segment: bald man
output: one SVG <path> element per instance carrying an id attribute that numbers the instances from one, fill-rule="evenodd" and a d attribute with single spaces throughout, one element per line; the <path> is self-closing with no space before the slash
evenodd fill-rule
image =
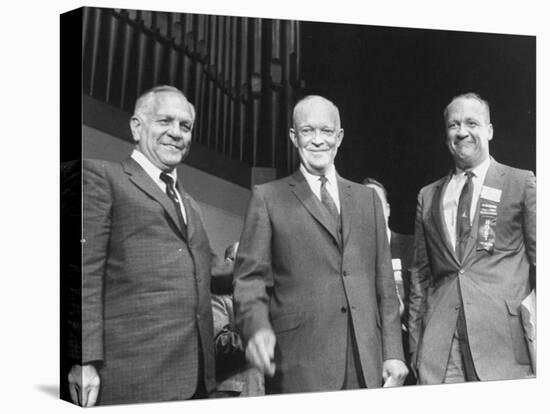
<path id="1" fill-rule="evenodd" d="M 245 222 L 235 266 L 234 296 L 237 322 L 246 345 L 246 354 L 251 364 L 266 374 L 266 393 L 282 393 L 367 388 L 402 384 L 406 376 L 401 339 L 399 309 L 382 207 L 374 190 L 341 178 L 334 167 L 334 160 L 343 137 L 338 108 L 330 101 L 320 96 L 308 96 L 297 103 L 293 112 L 293 124 L 289 135 L 300 156 L 301 166 L 292 176 L 254 188 Z"/>
<path id="2" fill-rule="evenodd" d="M 83 164 L 82 356 L 72 367 L 69 377 L 71 396 L 74 402 L 82 405 L 154 402 L 205 397 L 215 384 L 212 317 L 210 301 L 211 251 L 197 203 L 186 193 L 181 185 L 176 168 L 189 152 L 195 115 L 194 107 L 177 88 L 159 85 L 138 98 L 130 124 L 135 147 L 130 157 L 120 163 L 86 159 Z"/>

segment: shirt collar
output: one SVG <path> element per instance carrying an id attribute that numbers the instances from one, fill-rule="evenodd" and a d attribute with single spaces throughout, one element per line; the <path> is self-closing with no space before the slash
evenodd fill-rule
<path id="1" fill-rule="evenodd" d="M 134 149 L 131 156 L 145 171 L 156 183 L 161 183 L 160 179 L 160 175 L 163 171 L 156 166 L 142 153 L 138 150 Z M 177 181 L 177 170 L 175 167 L 171 172 L 167 172 L 168 175 L 172 177 L 175 185 Z"/>
<path id="2" fill-rule="evenodd" d="M 336 171 L 334 165 L 332 164 L 328 169 L 325 174 L 324 174 L 327 179 L 328 186 L 329 185 L 336 185 Z M 301 165 L 300 163 L 300 170 L 308 182 L 310 183 L 314 182 L 318 184 L 320 175 L 315 175 L 308 172 L 302 163 Z"/>
<path id="3" fill-rule="evenodd" d="M 488 157 L 487 159 L 477 166 L 471 170 L 475 175 L 475 177 L 484 179 L 485 176 L 490 165 L 491 159 L 491 157 Z M 465 173 L 468 170 L 463 170 L 457 167 L 456 166 L 455 172 L 455 176 L 459 176 Z"/>

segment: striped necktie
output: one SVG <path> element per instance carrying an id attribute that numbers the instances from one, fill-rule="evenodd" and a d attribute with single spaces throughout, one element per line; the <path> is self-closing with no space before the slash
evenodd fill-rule
<path id="1" fill-rule="evenodd" d="M 465 175 L 467 179 L 460 194 L 457 212 L 456 235 L 456 251 L 460 261 L 462 261 L 466 246 L 471 230 L 470 212 L 473 195 L 473 181 L 472 179 L 475 174 L 471 171 L 466 171 Z"/>
<path id="2" fill-rule="evenodd" d="M 174 186 L 174 181 L 172 177 L 163 171 L 160 175 L 160 179 L 166 184 L 166 193 L 170 199 L 173 203 L 176 210 L 180 227 L 184 235 L 187 235 L 187 227 L 183 215 L 179 200 L 175 191 Z"/>
<path id="3" fill-rule="evenodd" d="M 321 199 L 322 203 L 330 214 L 331 216 L 337 224 L 340 222 L 340 216 L 336 204 L 328 191 L 326 186 L 327 180 L 326 176 L 322 175 L 318 178 L 321 183 L 320 189 Z"/>

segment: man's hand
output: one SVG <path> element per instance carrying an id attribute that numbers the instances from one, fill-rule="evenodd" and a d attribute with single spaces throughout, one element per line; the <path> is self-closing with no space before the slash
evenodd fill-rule
<path id="1" fill-rule="evenodd" d="M 384 387 L 390 387 L 401 386 L 404 382 L 408 374 L 408 370 L 404 362 L 400 360 L 396 359 L 390 359 L 383 362 L 383 370 L 382 374 L 384 381 Z"/>
<path id="2" fill-rule="evenodd" d="M 83 407 L 91 407 L 95 405 L 100 386 L 100 377 L 95 367 L 91 364 L 85 365 L 73 365 L 68 376 L 70 394 L 73 402 Z"/>
<path id="3" fill-rule="evenodd" d="M 260 370 L 264 375 L 273 376 L 275 372 L 275 363 L 273 362 L 274 356 L 274 351 L 276 340 L 274 332 L 269 329 L 261 329 L 252 336 L 249 341 L 246 348 L 246 357 L 250 364 Z"/>

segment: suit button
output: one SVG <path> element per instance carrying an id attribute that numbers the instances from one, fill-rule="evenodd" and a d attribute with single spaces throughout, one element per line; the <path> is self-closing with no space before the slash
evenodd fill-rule
<path id="1" fill-rule="evenodd" d="M 196 318 L 199 322 L 201 318 L 200 316 L 201 315 L 197 313 L 196 316 Z"/>
<path id="2" fill-rule="evenodd" d="M 178 252 L 182 252 L 182 250 L 184 249 L 180 248 L 179 247 Z"/>
<path id="3" fill-rule="evenodd" d="M 346 313 L 347 311 L 347 309 L 344 305 L 343 307 L 342 305 L 341 310 L 342 313 Z"/>
<path id="4" fill-rule="evenodd" d="M 348 276 L 348 272 L 346 271 L 344 271 L 343 274 L 344 277 Z"/>
<path id="5" fill-rule="evenodd" d="M 455 306 L 455 310 L 459 310 L 460 308 L 460 304 L 458 304 Z"/>
<path id="6" fill-rule="evenodd" d="M 459 272 L 460 274 L 464 274 L 465 273 L 464 269 L 460 269 Z"/>

